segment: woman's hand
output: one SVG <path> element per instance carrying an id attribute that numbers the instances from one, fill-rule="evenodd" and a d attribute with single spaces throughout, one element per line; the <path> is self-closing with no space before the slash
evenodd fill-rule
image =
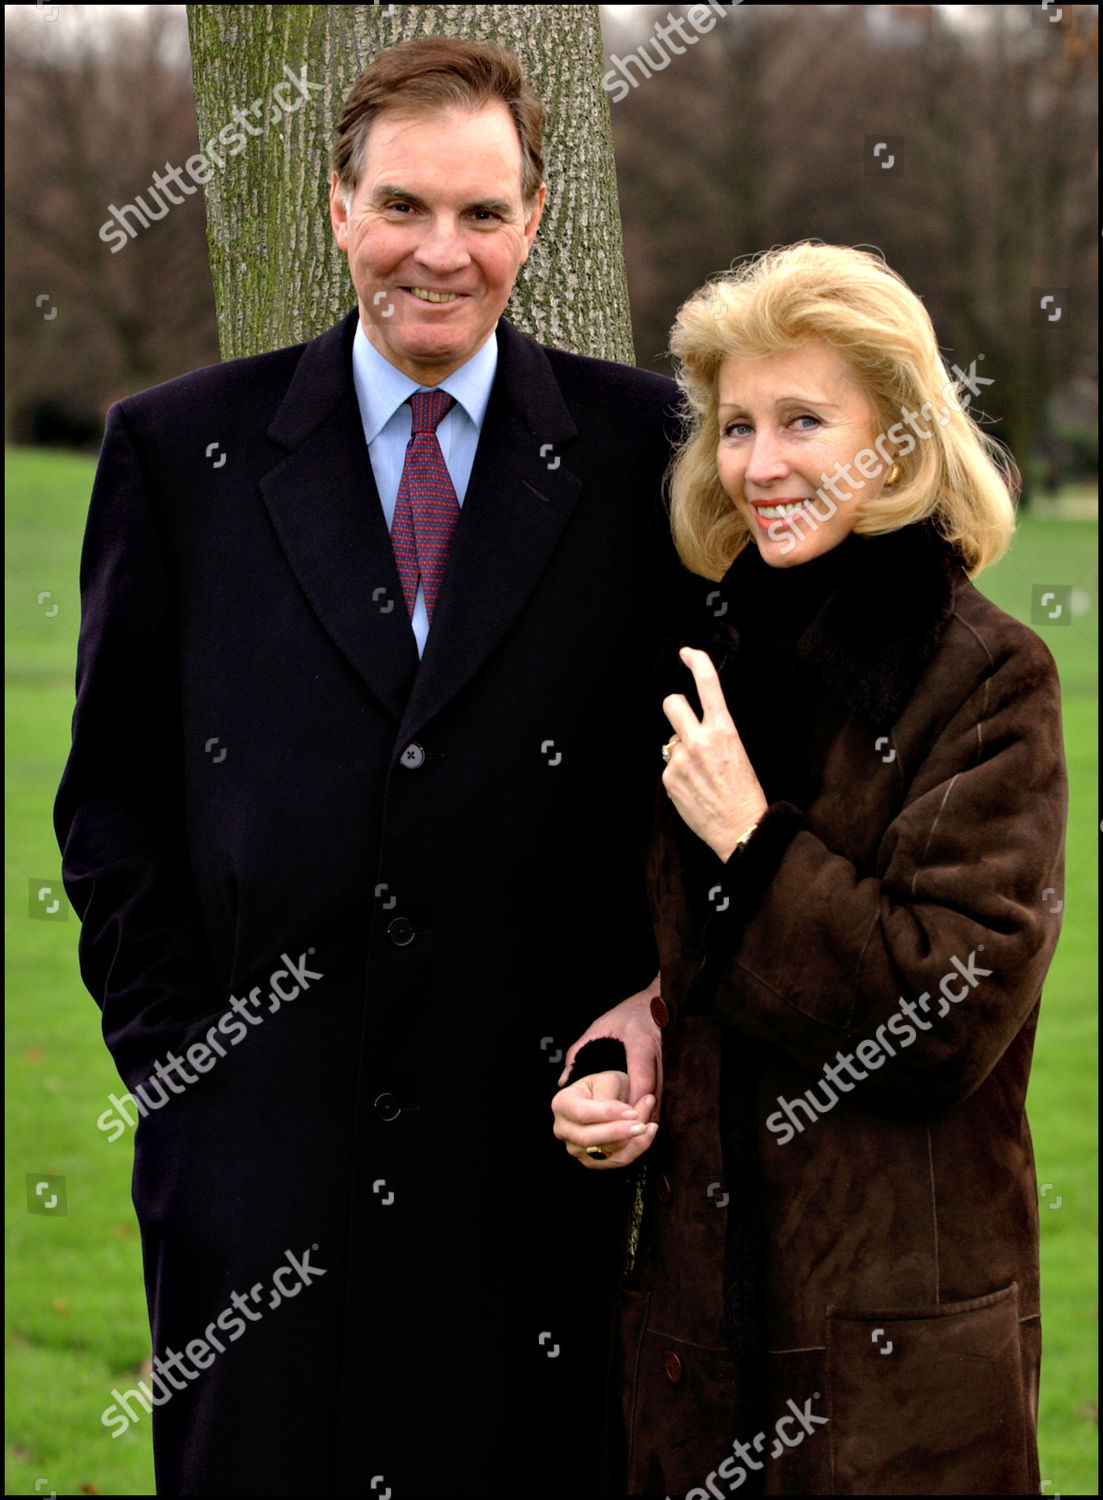
<path id="1" fill-rule="evenodd" d="M 663 775 L 663 785 L 685 823 L 726 863 L 741 836 L 764 814 L 768 804 L 728 711 L 716 670 L 706 652 L 684 647 L 679 656 L 692 672 L 702 704 L 703 717 L 700 721 L 681 693 L 664 698 L 663 711 L 676 734 Z"/>
<path id="2" fill-rule="evenodd" d="M 640 1099 L 636 1110 L 628 1107 L 629 1085 L 627 1072 L 607 1071 L 586 1076 L 560 1090 L 553 1098 L 554 1136 L 566 1143 L 568 1153 L 589 1167 L 603 1169 L 627 1166 L 638 1158 L 653 1142 L 658 1126 L 649 1120 L 656 1102 L 652 1094 Z M 607 1152 L 606 1160 L 586 1155 L 588 1146 L 599 1146 Z"/>

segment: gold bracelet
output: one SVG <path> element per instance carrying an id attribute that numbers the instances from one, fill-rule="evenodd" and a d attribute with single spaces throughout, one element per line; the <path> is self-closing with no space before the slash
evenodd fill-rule
<path id="1" fill-rule="evenodd" d="M 745 846 L 759 826 L 761 819 L 756 819 L 737 840 L 733 849 L 733 854 L 738 850 Z"/>

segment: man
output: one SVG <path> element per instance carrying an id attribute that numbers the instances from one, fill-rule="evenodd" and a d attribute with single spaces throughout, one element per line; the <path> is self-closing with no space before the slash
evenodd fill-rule
<path id="1" fill-rule="evenodd" d="M 146 1392 L 122 1377 L 103 1418 L 115 1436 L 152 1413 L 159 1492 L 184 1494 L 587 1495 L 598 1493 L 605 1347 L 625 1206 L 624 1173 L 581 1169 L 552 1137 L 547 1109 L 570 1042 L 600 1033 L 626 1039 L 636 1108 L 619 1128 L 625 1157 L 649 1144 L 657 1072 L 656 959 L 640 867 L 663 727 L 644 674 L 677 585 L 659 498 L 675 387 L 659 376 L 543 348 L 500 317 L 543 210 L 542 109 L 510 54 L 489 46 L 425 38 L 383 53 L 353 87 L 336 131 L 331 219 L 356 287 L 358 310 L 312 343 L 194 372 L 111 409 L 87 526 L 73 748 L 55 808 L 66 888 L 82 920 L 81 967 L 138 1114 L 134 1177 L 156 1364 Z"/>

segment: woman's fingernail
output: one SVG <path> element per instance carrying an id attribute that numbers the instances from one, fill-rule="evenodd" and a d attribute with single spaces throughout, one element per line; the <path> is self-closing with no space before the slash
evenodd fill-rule
<path id="1" fill-rule="evenodd" d="M 641 1124 L 636 1124 L 631 1127 L 629 1131 L 629 1137 L 636 1136 L 644 1132 L 648 1127 Z"/>

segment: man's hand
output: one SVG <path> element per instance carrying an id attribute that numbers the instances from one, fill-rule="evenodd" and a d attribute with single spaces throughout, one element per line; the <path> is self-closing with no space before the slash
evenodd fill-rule
<path id="1" fill-rule="evenodd" d="M 662 1054 L 661 1031 L 652 1017 L 651 1003 L 660 993 L 660 976 L 656 975 L 647 988 L 626 999 L 598 1018 L 569 1048 L 558 1083 L 561 1088 L 569 1076 L 575 1057 L 587 1042 L 605 1038 L 620 1040 L 625 1048 L 628 1079 L 626 1101 L 637 1107 L 644 1095 L 654 1095 L 657 1116 L 662 1087 Z"/>
<path id="2" fill-rule="evenodd" d="M 568 1153 L 590 1168 L 604 1169 L 628 1166 L 652 1144 L 659 1126 L 649 1118 L 658 1105 L 653 1095 L 644 1096 L 635 1109 L 628 1107 L 629 1087 L 628 1074 L 618 1071 L 608 1071 L 586 1076 L 558 1092 L 553 1099 L 554 1135 L 565 1142 Z M 587 1146 L 599 1146 L 608 1153 L 605 1160 L 586 1155 Z"/>

